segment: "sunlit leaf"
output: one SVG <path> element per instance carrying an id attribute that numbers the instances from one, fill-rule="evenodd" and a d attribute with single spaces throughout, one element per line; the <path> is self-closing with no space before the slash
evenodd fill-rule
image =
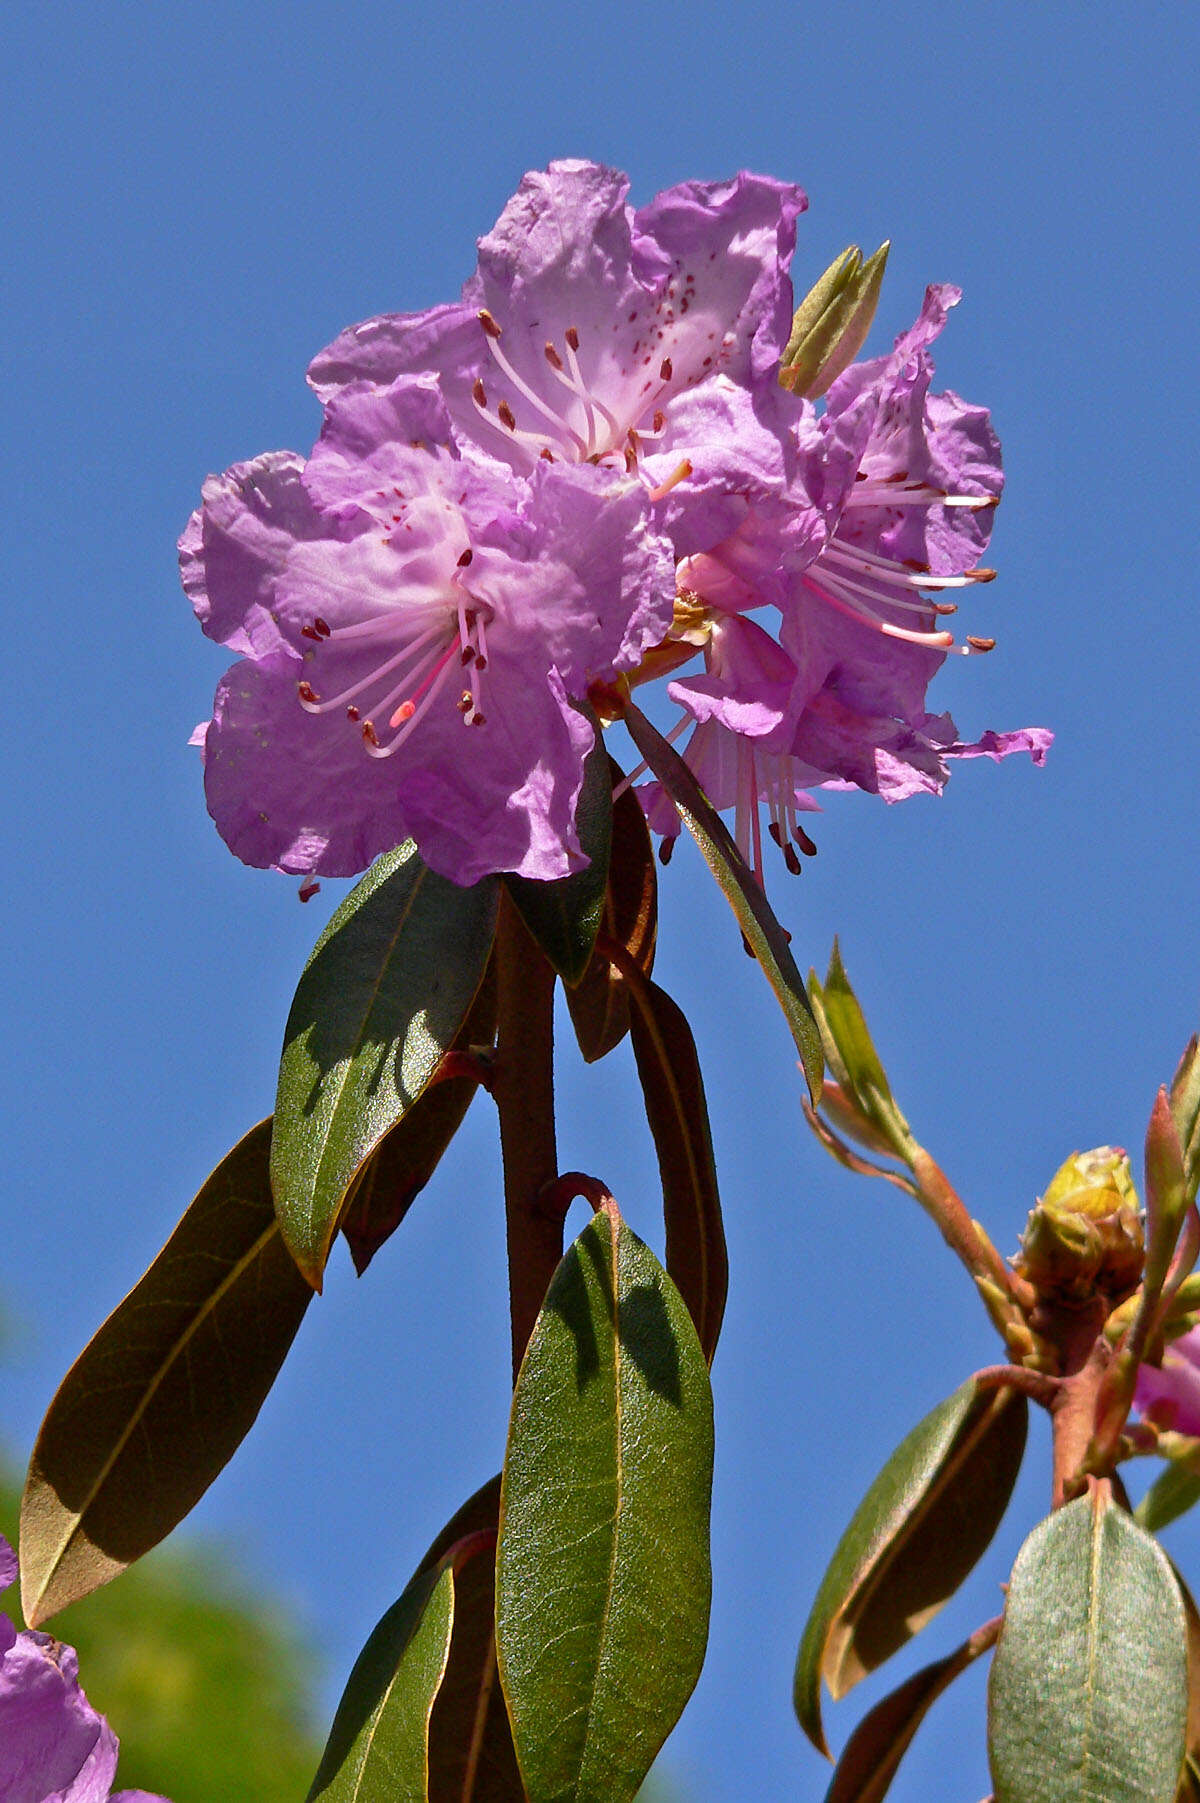
<path id="1" fill-rule="evenodd" d="M 43 1423 L 32 1457 L 22 1508 L 21 1553 L 24 1613 L 31 1626 L 106 1582 L 164 1537 L 194 1505 L 234 1452 L 256 1417 L 304 1316 L 311 1292 L 284 1247 L 274 1212 L 268 1176 L 269 1120 L 251 1130 L 212 1173 L 148 1272 L 99 1330 L 64 1379 Z"/>
<path id="2" fill-rule="evenodd" d="M 651 982 L 637 982 L 632 988 L 632 1042 L 663 1184 L 667 1269 L 688 1306 L 704 1352 L 710 1364 L 716 1347 L 728 1289 L 728 1262 L 704 1088 L 693 1036 L 684 1014 L 663 990 Z"/>
<path id="3" fill-rule="evenodd" d="M 605 1204 L 562 1259 L 526 1352 L 515 1391 L 503 1485 L 497 1568 L 497 1635 L 500 1667 L 522 1774 L 532 1803 L 630 1803 L 697 1681 L 706 1641 L 710 1591 L 709 1512 L 712 1460 L 711 1394 L 706 1364 L 684 1303 L 648 1248 L 624 1225 L 613 1204 Z"/>
<path id="4" fill-rule="evenodd" d="M 1184 1604 L 1169 1563 L 1158 1545 L 1111 1499 L 1106 1486 L 1098 1486 L 1040 1523 L 1021 1549 L 1009 1584 L 1004 1621 L 989 1683 L 989 1751 L 997 1803 L 1174 1803 L 1184 1757 L 1187 1708 L 1187 1637 Z"/>
<path id="5" fill-rule="evenodd" d="M 600 926 L 602 938 L 623 948 L 644 976 L 652 972 L 657 930 L 657 874 L 648 827 L 635 791 L 627 788 L 613 805 L 609 873 Z M 586 1062 L 597 1061 L 621 1042 L 629 1028 L 628 988 L 623 974 L 602 950 L 595 951 L 580 983 L 565 994 L 580 1050 Z M 609 765 L 614 787 L 623 779 L 619 766 L 610 758 Z"/>
<path id="6" fill-rule="evenodd" d="M 582 852 L 591 860 L 587 867 L 558 881 L 541 881 L 509 875 L 503 879 L 528 930 L 558 974 L 569 987 L 580 983 L 589 964 L 603 913 L 612 835 L 612 784 L 609 761 L 599 731 L 585 764 L 584 779 L 576 809 L 576 828 Z"/>
<path id="7" fill-rule="evenodd" d="M 430 1716 L 449 1656 L 454 1610 L 454 1574 L 449 1563 L 418 1571 L 399 1600 L 376 1626 L 356 1661 L 335 1715 L 328 1742 L 306 1803 L 426 1803 L 428 1792 L 428 1745 Z"/>
<path id="8" fill-rule="evenodd" d="M 416 1196 L 425 1187 L 463 1120 L 480 1083 L 472 1075 L 437 1076 L 387 1134 L 350 1186 L 340 1224 L 358 1274 L 362 1275 L 379 1248 L 399 1226 Z M 450 1053 L 466 1056 L 489 1052 L 494 1045 L 497 1007 L 494 969 L 490 967 Z"/>
<path id="9" fill-rule="evenodd" d="M 280 1069 L 270 1173 L 285 1242 L 310 1283 L 319 1289 L 331 1239 L 339 1224 L 347 1190 L 369 1154 L 421 1095 L 461 1028 L 483 977 L 494 935 L 499 884 L 493 877 L 465 889 L 427 870 L 411 842 L 377 860 L 334 915 L 308 960 L 289 1014 Z"/>
<path id="10" fill-rule="evenodd" d="M 949 1656 L 923 1668 L 878 1703 L 855 1729 L 837 1765 L 824 1803 L 882 1803 L 902 1759 L 930 1708 L 963 1671 L 995 1643 L 996 1622 L 972 1637 Z"/>
<path id="11" fill-rule="evenodd" d="M 1025 1448 L 1027 1400 L 1010 1390 L 985 1390 L 971 1379 L 928 1414 L 899 1446 L 870 1487 L 838 1545 L 814 1603 L 801 1643 L 795 1674 L 794 1705 L 802 1727 L 819 1750 L 828 1752 L 821 1719 L 820 1686 L 822 1678 L 836 1701 L 930 1621 L 967 1576 L 992 1539 L 1011 1494 Z"/>
<path id="12" fill-rule="evenodd" d="M 1156 1533 L 1191 1509 L 1200 1499 L 1200 1475 L 1183 1463 L 1171 1462 L 1152 1484 L 1135 1510 L 1136 1519 L 1149 1532 Z"/>
<path id="13" fill-rule="evenodd" d="M 769 905 L 763 891 L 687 764 L 637 707 L 629 703 L 623 717 L 638 750 L 669 795 L 732 907 L 746 942 L 760 964 L 780 1004 L 799 1051 L 812 1101 L 819 1101 L 824 1065 L 820 1035 L 804 984 L 784 932 Z"/>

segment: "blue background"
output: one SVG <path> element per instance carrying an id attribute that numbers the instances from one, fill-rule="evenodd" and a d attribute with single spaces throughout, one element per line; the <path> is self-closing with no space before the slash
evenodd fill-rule
<path id="1" fill-rule="evenodd" d="M 310 446 L 319 413 L 302 380 L 307 359 L 349 321 L 452 298 L 522 170 L 573 153 L 626 167 L 638 202 L 673 181 L 754 168 L 800 181 L 812 196 L 794 267 L 801 288 L 848 242 L 895 241 L 872 351 L 913 319 L 927 280 L 955 280 L 966 293 L 938 349 L 939 382 L 993 407 L 1010 479 L 991 552 L 1002 578 L 963 609 L 964 628 L 1000 639 L 991 658 L 953 662 L 932 691 L 965 732 L 1048 723 L 1059 736 L 1047 767 L 962 765 L 942 802 L 830 797 L 815 863 L 774 890 L 802 963 L 824 963 L 835 930 L 908 1116 L 1005 1251 L 1062 1156 L 1101 1141 L 1139 1147 L 1151 1100 L 1200 1016 L 1196 979 L 1195 224 L 1195 11 L 1181 5 L 682 6 L 316 6 L 187 4 L 29 8 L 11 30 L 5 107 L 4 598 L 9 1030 L 4 1069 L 3 1293 L 15 1319 L 0 1401 L 0 1437 L 22 1457 L 65 1366 L 147 1263 L 213 1163 L 271 1104 L 283 1022 L 297 973 L 339 887 L 301 909 L 292 882 L 239 867 L 210 828 L 188 737 L 226 660 L 199 635 L 175 581 L 174 544 L 206 473 L 267 448 Z M 720 898 L 684 848 L 663 880 L 659 978 L 690 1012 L 706 1070 L 734 1273 L 717 1366 L 716 1585 L 710 1659 L 665 1762 L 693 1803 L 822 1796 L 827 1774 L 790 1717 L 790 1667 L 805 1614 L 844 1517 L 901 1433 L 997 1346 L 970 1289 L 933 1230 L 894 1190 L 843 1174 L 806 1138 L 790 1040 Z M 507 1336 L 494 1126 L 482 1100 L 433 1186 L 360 1284 L 342 1252 L 252 1436 L 193 1517 L 225 1537 L 241 1567 L 295 1603 L 326 1661 L 329 1708 L 359 1645 L 444 1519 L 500 1463 L 506 1414 Z M 657 1179 L 626 1051 L 585 1073 L 563 1037 L 561 1158 L 606 1176 L 635 1225 L 654 1239 Z M 829 1714 L 836 1745 L 879 1691 L 995 1613 L 1008 1562 L 1049 1499 L 1045 1436 L 1038 1430 L 1009 1524 L 965 1592 L 904 1659 Z M 987 1789 L 978 1671 L 936 1710 L 895 1784 L 897 1799 L 975 1799 Z M 1200 1576 L 1200 1538 L 1185 1525 L 1167 1541 Z"/>

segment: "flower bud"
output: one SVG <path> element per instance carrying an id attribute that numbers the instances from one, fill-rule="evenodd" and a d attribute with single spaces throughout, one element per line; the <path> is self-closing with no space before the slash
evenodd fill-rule
<path id="1" fill-rule="evenodd" d="M 794 316 L 792 332 L 781 362 L 780 383 L 792 393 L 814 399 L 824 394 L 857 355 L 866 338 L 875 313 L 890 245 L 887 241 L 864 263 L 859 246 L 852 246 L 835 259 L 802 302 Z"/>
<path id="2" fill-rule="evenodd" d="M 1061 1167 L 1029 1217 L 1016 1266 L 1041 1292 L 1080 1302 L 1098 1291 L 1116 1303 L 1134 1290 L 1142 1273 L 1144 1244 L 1140 1210 L 1127 1156 L 1118 1148 L 1102 1147 L 1073 1155 Z"/>

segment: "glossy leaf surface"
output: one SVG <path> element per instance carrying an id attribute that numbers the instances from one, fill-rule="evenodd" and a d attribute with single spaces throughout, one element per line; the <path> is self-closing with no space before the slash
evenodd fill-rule
<path id="1" fill-rule="evenodd" d="M 355 1663 L 332 1724 L 329 1740 L 308 1796 L 308 1803 L 425 1803 L 428 1795 L 428 1741 L 430 1716 L 449 1656 L 454 1610 L 454 1575 L 449 1564 L 417 1573 L 399 1600 L 377 1624 Z"/>
<path id="2" fill-rule="evenodd" d="M 732 908 L 746 942 L 760 964 L 780 1004 L 796 1044 L 814 1105 L 819 1099 L 825 1062 L 820 1037 L 804 984 L 784 932 L 738 848 L 686 763 L 636 706 L 628 704 L 624 720 L 643 758 L 670 796 Z"/>
<path id="3" fill-rule="evenodd" d="M 963 1671 L 994 1644 L 996 1624 L 973 1636 L 949 1656 L 923 1668 L 874 1706 L 852 1734 L 838 1764 L 824 1803 L 881 1803 L 912 1740 L 931 1707 Z"/>
<path id="4" fill-rule="evenodd" d="M 711 1393 L 705 1361 L 684 1303 L 653 1255 L 607 1202 L 562 1259 L 527 1349 L 515 1392 L 503 1484 L 497 1568 L 498 1660 L 530 1803 L 630 1803 L 694 1686 L 704 1654 L 710 1598 L 709 1513 L 713 1445 Z"/>
<path id="5" fill-rule="evenodd" d="M 602 938 L 620 946 L 647 978 L 652 972 L 657 930 L 657 874 L 649 832 L 640 803 L 629 788 L 613 804 L 609 873 L 600 925 Z M 629 1028 L 629 1000 L 625 977 L 601 949 L 596 949 L 579 984 L 565 993 L 580 1052 L 588 1063 L 603 1057 L 623 1040 Z M 614 788 L 623 779 L 619 766 L 610 758 L 610 773 Z"/>
<path id="6" fill-rule="evenodd" d="M 490 1542 L 482 1536 L 469 1552 L 455 1562 L 455 1616 L 449 1659 L 430 1722 L 429 1803 L 524 1803 L 525 1793 L 520 1777 L 505 1702 L 498 1676 L 495 1633 L 495 1537 L 499 1484 L 493 1490 L 493 1531 Z"/>
<path id="7" fill-rule="evenodd" d="M 480 1084 L 470 1075 L 436 1076 L 393 1129 L 389 1131 L 350 1186 L 340 1226 L 359 1277 L 379 1249 L 400 1224 L 414 1200 L 429 1181 L 460 1125 Z M 494 1046 L 496 1023 L 496 991 L 493 972 L 488 971 L 451 1052 L 471 1056 L 473 1047 L 487 1054 Z"/>
<path id="8" fill-rule="evenodd" d="M 989 1751 L 997 1803 L 1174 1803 L 1184 1757 L 1187 1704 L 1187 1640 L 1184 1605 L 1168 1561 L 1160 1548 L 1111 1498 L 1103 1485 L 1041 1522 L 1023 1546 L 1010 1580 L 1004 1622 L 989 1684 Z"/>
<path id="9" fill-rule="evenodd" d="M 1162 1471 L 1141 1500 L 1135 1512 L 1137 1521 L 1150 1532 L 1155 1533 L 1190 1510 L 1200 1499 L 1200 1475 L 1180 1463 L 1171 1463 Z"/>
<path id="10" fill-rule="evenodd" d="M 693 1037 L 687 1020 L 673 1000 L 652 981 L 634 985 L 631 1020 L 633 1047 L 663 1184 L 667 1268 L 689 1309 L 706 1358 L 711 1365 L 719 1334 L 728 1288 L 728 1261 L 704 1087 Z"/>
<path id="11" fill-rule="evenodd" d="M 211 1174 L 152 1266 L 97 1333 L 65 1378 L 48 1411 L 33 1453 L 22 1509 L 21 1558 L 25 1618 L 33 1625 L 106 1582 L 162 1539 L 194 1505 L 234 1452 L 256 1417 L 303 1318 L 312 1294 L 283 1245 L 273 1207 L 268 1172 L 270 1121 L 253 1128 Z"/>
<path id="12" fill-rule="evenodd" d="M 494 933 L 499 886 L 495 878 L 464 889 L 427 870 L 410 842 L 376 861 L 334 915 L 305 967 L 289 1016 L 280 1069 L 270 1175 L 285 1241 L 309 1282 L 317 1289 L 350 1185 L 370 1153 L 420 1096 L 462 1027 L 484 974 Z"/>
<path id="13" fill-rule="evenodd" d="M 795 1673 L 794 1705 L 800 1723 L 818 1749 L 828 1752 L 821 1720 L 820 1685 L 823 1678 L 835 1701 L 886 1660 L 933 1617 L 963 1581 L 991 1541 L 1012 1492 L 1024 1450 L 1028 1410 L 1025 1398 L 1011 1391 L 981 1391 L 971 1379 L 925 1417 L 895 1451 L 866 1494 L 839 1543 L 816 1598 L 802 1640 Z"/>
<path id="14" fill-rule="evenodd" d="M 578 984 L 587 969 L 603 914 L 612 836 L 612 784 L 609 759 L 597 723 L 597 738 L 585 762 L 584 778 L 576 809 L 576 828 L 581 848 L 591 861 L 586 868 L 557 881 L 545 882 L 509 875 L 503 880 L 529 931 L 557 973 L 569 987 Z"/>

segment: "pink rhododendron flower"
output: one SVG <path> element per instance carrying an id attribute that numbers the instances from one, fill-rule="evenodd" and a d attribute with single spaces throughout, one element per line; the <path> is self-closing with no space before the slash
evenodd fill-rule
<path id="1" fill-rule="evenodd" d="M 715 542 L 737 527 L 751 491 L 777 492 L 787 479 L 793 448 L 785 427 L 793 407 L 776 378 L 793 317 L 789 275 L 796 217 L 808 204 L 800 188 L 745 172 L 723 183 L 678 185 L 635 212 L 627 205 L 628 179 L 614 169 L 566 159 L 526 175 L 491 232 L 479 241 L 479 262 L 459 301 L 416 314 L 388 314 L 349 328 L 313 361 L 309 380 L 324 399 L 349 385 L 385 387 L 400 373 L 435 371 L 465 455 L 500 460 L 522 474 L 546 459 L 627 469 L 662 500 L 661 517 L 682 555 Z"/>
<path id="2" fill-rule="evenodd" d="M 181 542 L 184 584 L 207 633 L 243 654 L 218 687 L 213 720 L 203 737 L 209 808 L 230 847 L 248 863 L 298 873 L 353 874 L 411 835 L 430 866 L 464 885 L 498 869 L 540 878 L 562 877 L 582 862 L 573 817 L 593 727 L 572 704 L 593 677 L 607 678 L 633 665 L 669 624 L 673 563 L 669 541 L 652 526 L 645 491 L 621 471 L 538 461 L 526 476 L 460 459 L 433 378 L 400 377 L 384 391 L 346 394 L 331 404 L 322 440 L 308 463 L 290 453 L 274 453 L 213 479 Z"/>
<path id="3" fill-rule="evenodd" d="M 1161 1368 L 1145 1365 L 1139 1367 L 1135 1397 L 1136 1406 L 1144 1413 L 1152 1410 L 1159 1424 L 1186 1435 L 1200 1436 L 1200 1329 L 1193 1329 L 1166 1345 Z"/>
<path id="4" fill-rule="evenodd" d="M 0 1614 L 0 1797 L 7 1803 L 166 1803 L 166 1799 L 138 1790 L 111 1791 L 118 1755 L 118 1741 L 105 1720 L 91 1706 L 79 1685 L 75 1650 L 40 1632 L 18 1632 L 6 1615 Z M 0 1535 L 0 1593 L 16 1580 L 18 1563 L 7 1541 Z"/>

